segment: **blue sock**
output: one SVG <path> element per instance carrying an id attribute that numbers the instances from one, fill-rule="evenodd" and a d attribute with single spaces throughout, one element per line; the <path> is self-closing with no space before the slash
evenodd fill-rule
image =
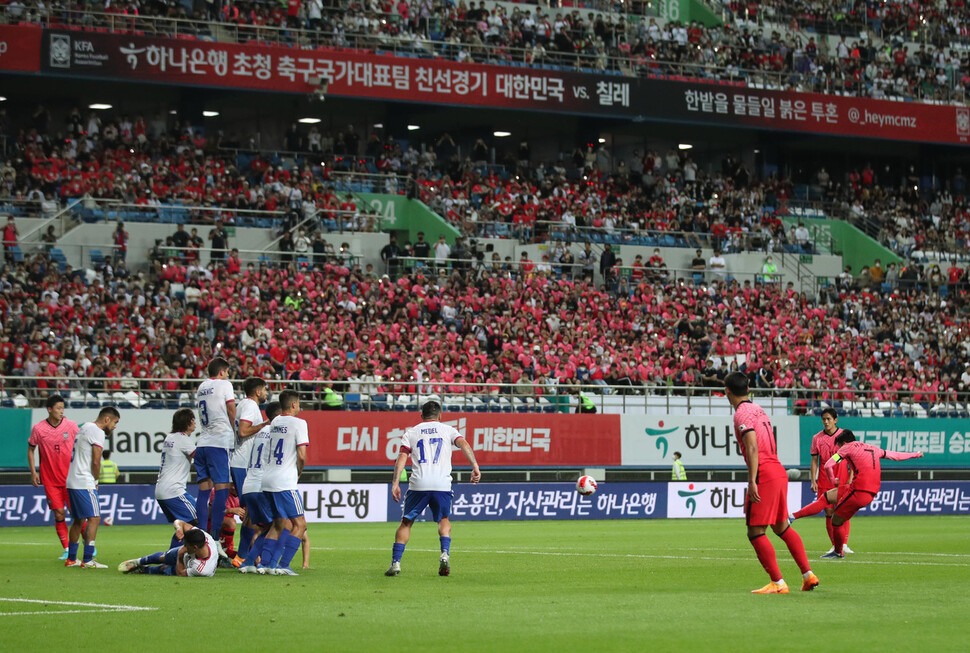
<path id="1" fill-rule="evenodd" d="M 272 562 L 277 558 L 280 543 L 278 539 L 272 539 L 266 538 L 263 543 L 262 549 L 260 555 L 261 560 L 260 565 L 262 567 L 270 567 Z"/>
<path id="2" fill-rule="evenodd" d="M 283 551 L 279 562 L 278 567 L 283 568 L 289 567 L 295 555 L 299 550 L 302 543 L 301 539 L 292 535 L 288 535 L 283 542 Z"/>
<path id="3" fill-rule="evenodd" d="M 208 502 L 210 491 L 199 489 L 196 501 L 196 510 L 198 523 L 200 528 L 204 528 L 207 524 L 209 519 L 209 506 Z"/>
<path id="4" fill-rule="evenodd" d="M 221 540 L 222 523 L 226 513 L 226 505 L 229 494 L 229 488 L 215 490 L 212 506 L 210 535 L 218 542 Z"/>
<path id="5" fill-rule="evenodd" d="M 450 536 L 446 537 L 447 536 L 440 536 L 440 546 L 442 553 L 446 553 L 450 554 L 450 550 L 451 538 Z"/>
<path id="6" fill-rule="evenodd" d="M 182 547 L 173 548 L 168 551 L 164 553 L 163 559 L 165 564 L 174 568 L 176 566 L 178 558 L 178 554 L 181 548 Z"/>
<path id="7" fill-rule="evenodd" d="M 146 573 L 154 575 L 176 576 L 176 567 L 169 565 L 156 565 L 154 566 L 150 566 L 146 568 Z"/>
<path id="8" fill-rule="evenodd" d="M 266 532 L 264 531 L 258 535 L 253 543 L 247 556 L 242 566 L 254 566 L 258 557 L 259 557 L 265 540 Z"/>
<path id="9" fill-rule="evenodd" d="M 244 526 L 241 529 L 240 542 L 237 551 L 237 556 L 243 559 L 246 558 L 250 549 L 250 544 L 252 541 L 255 533 L 254 529 Z"/>
<path id="10" fill-rule="evenodd" d="M 173 535 L 170 542 L 170 548 L 177 548 L 181 547 L 182 543 L 182 540 L 178 539 L 173 533 Z"/>
<path id="11" fill-rule="evenodd" d="M 161 564 L 164 560 L 166 552 L 158 552 L 139 558 L 139 565 L 145 566 L 146 565 L 152 565 Z"/>
<path id="12" fill-rule="evenodd" d="M 279 540 L 279 544 L 277 548 L 275 557 L 268 563 L 265 565 L 275 568 L 280 566 L 279 561 L 283 553 L 283 550 L 286 543 L 290 536 L 290 529 L 284 529 L 281 533 L 278 539 Z"/>
<path id="13" fill-rule="evenodd" d="M 89 562 L 93 559 L 94 555 L 95 547 L 93 542 L 91 543 L 85 543 L 83 550 L 83 562 Z"/>
<path id="14" fill-rule="evenodd" d="M 400 562 L 404 552 L 406 544 L 402 543 L 394 543 L 392 549 L 392 563 Z"/>
<path id="15" fill-rule="evenodd" d="M 79 543 L 75 542 L 69 542 L 68 549 L 68 560 L 73 561 L 77 560 L 77 552 L 79 547 Z"/>

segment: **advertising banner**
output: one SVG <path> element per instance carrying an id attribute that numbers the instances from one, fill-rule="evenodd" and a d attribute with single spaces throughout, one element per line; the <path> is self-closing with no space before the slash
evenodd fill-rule
<path id="1" fill-rule="evenodd" d="M 621 423 L 622 461 L 623 466 L 637 466 L 660 467 L 672 465 L 674 451 L 680 451 L 685 467 L 711 468 L 726 467 L 735 468 L 744 467 L 745 463 L 735 436 L 732 417 L 693 415 L 689 416 L 651 415 L 624 415 Z M 774 415 L 771 419 L 775 434 L 779 459 L 783 465 L 797 466 L 800 460 L 798 417 Z"/>
<path id="2" fill-rule="evenodd" d="M 747 482 L 705 482 L 701 483 L 679 482 L 668 483 L 667 500 L 667 518 L 743 518 L 745 497 L 747 486 Z M 796 482 L 789 483 L 787 496 L 789 511 L 794 512 L 802 507 L 803 484 Z"/>
<path id="3" fill-rule="evenodd" d="M 922 451 L 925 457 L 906 461 L 891 461 L 885 464 L 889 467 L 914 467 L 927 468 L 970 467 L 970 421 L 963 419 L 933 418 L 882 418 L 840 417 L 838 427 L 851 429 L 858 440 L 886 449 L 907 453 Z M 812 438 L 821 428 L 821 420 L 817 417 L 802 417 L 801 422 L 801 464 L 807 467 L 810 463 L 810 447 Z"/>
<path id="4" fill-rule="evenodd" d="M 620 415 L 582 415 L 487 413 L 446 413 L 441 421 L 456 428 L 470 444 L 481 466 L 528 467 L 571 466 L 617 466 L 621 464 L 620 443 Z M 390 466 L 396 458 L 404 431 L 420 422 L 420 416 L 413 413 L 379 412 L 319 412 L 300 413 L 308 422 L 311 442 L 308 451 L 308 466 Z M 461 452 L 454 452 L 453 465 L 468 465 Z"/>
<path id="5" fill-rule="evenodd" d="M 573 483 L 529 483 L 457 484 L 453 488 L 452 518 L 464 521 L 600 519 L 627 519 L 662 518 L 666 516 L 666 500 L 667 483 L 621 483 L 601 484 L 596 494 L 588 497 L 579 496 Z M 403 503 L 394 503 L 388 488 L 388 521 L 399 521 L 403 513 Z M 430 508 L 421 518 L 430 520 Z"/>
<path id="6" fill-rule="evenodd" d="M 970 108 L 751 88 L 738 81 L 727 83 L 691 78 L 632 77 L 533 67 L 526 68 L 454 62 L 418 51 L 410 58 L 345 49 L 310 49 L 159 38 L 133 34 L 45 30 L 39 59 L 40 69 L 47 73 L 168 83 L 307 93 L 318 89 L 321 80 L 327 80 L 327 95 L 440 104 L 519 109 L 647 120 L 684 122 L 926 142 L 963 143 L 970 141 Z M 37 65 L 36 45 L 29 54 L 16 54 L 19 65 Z"/>
<path id="7" fill-rule="evenodd" d="M 41 27 L 33 25 L 21 25 L 17 26 L 5 25 L 0 25 L 0 71 L 35 72 L 39 71 L 42 35 L 43 31 Z"/>
<path id="8" fill-rule="evenodd" d="M 880 491 L 871 503 L 860 511 L 858 515 L 901 515 L 930 514 L 939 515 L 970 514 L 970 482 L 948 482 L 894 481 L 882 483 Z"/>

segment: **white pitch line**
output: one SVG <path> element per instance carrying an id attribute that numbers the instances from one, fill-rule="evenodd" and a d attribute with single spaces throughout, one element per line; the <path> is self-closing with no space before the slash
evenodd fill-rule
<path id="1" fill-rule="evenodd" d="M 147 611 L 158 610 L 154 607 L 81 602 L 11 598 L 0 597 L 0 602 L 23 603 L 72 606 L 97 608 L 92 610 L 70 610 L 6 612 L 0 612 L 0 616 L 9 616 L 39 614 L 62 614 L 94 612 L 114 612 Z"/>
<path id="2" fill-rule="evenodd" d="M 895 555 L 918 556 L 948 557 L 963 558 L 970 558 L 970 554 L 933 553 L 925 552 L 917 552 L 895 551 L 891 552 L 885 551 L 870 551 L 866 550 L 861 553 L 876 555 Z M 721 547 L 711 548 L 703 548 L 697 547 L 693 548 L 687 547 L 677 547 L 670 550 L 681 551 L 749 551 L 752 549 L 746 548 L 725 548 Z"/>
<path id="3" fill-rule="evenodd" d="M 624 554 L 577 552 L 561 552 L 505 550 L 461 549 L 459 553 L 480 554 L 549 556 L 560 557 L 587 557 L 643 559 L 678 560 L 731 561 L 743 561 L 750 560 L 748 556 L 736 557 L 681 555 Z M 887 561 L 853 560 L 846 559 L 837 562 L 845 564 L 890 565 L 957 567 L 970 567 L 970 563 L 943 563 L 912 561 Z M 344 551 L 386 551 L 385 547 L 379 548 L 375 547 L 344 549 L 317 547 L 310 547 L 315 550 Z M 420 549 L 414 548 L 408 550 L 420 552 L 440 552 L 436 549 Z"/>
<path id="4" fill-rule="evenodd" d="M 50 611 L 44 611 L 4 612 L 0 612 L 0 617 L 11 616 L 47 615 L 79 614 L 104 613 L 113 613 L 126 612 L 131 611 L 126 609 L 92 609 L 90 610 L 66 610 L 60 611 L 56 610 Z M 137 608 L 140 609 L 155 609 L 153 608 Z"/>
<path id="5" fill-rule="evenodd" d="M 0 545 L 11 546 L 48 546 L 53 549 L 58 546 L 55 544 L 49 543 L 27 542 L 0 542 Z"/>

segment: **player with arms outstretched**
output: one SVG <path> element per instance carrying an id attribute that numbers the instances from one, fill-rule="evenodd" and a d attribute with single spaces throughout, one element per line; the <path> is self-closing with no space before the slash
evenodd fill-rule
<path id="1" fill-rule="evenodd" d="M 158 552 L 139 558 L 127 560 L 119 564 L 118 570 L 126 574 L 137 573 L 186 577 L 214 577 L 218 558 L 215 541 L 209 533 L 184 521 L 176 519 L 173 524 L 175 532 L 172 540 L 181 543 L 164 552 Z"/>
<path id="2" fill-rule="evenodd" d="M 198 494 L 196 500 L 196 512 L 199 524 L 204 525 L 209 522 L 209 494 L 214 484 L 215 494 L 212 504 L 211 535 L 218 540 L 225 515 L 230 483 L 229 454 L 235 443 L 234 427 L 236 416 L 235 395 L 229 376 L 230 365 L 224 358 L 218 357 L 211 360 L 207 369 L 209 377 L 201 383 L 196 393 L 196 397 L 201 433 L 196 444 L 195 460 L 198 482 Z M 225 555 L 221 550 L 221 545 L 217 545 L 221 555 Z"/>
<path id="3" fill-rule="evenodd" d="M 77 424 L 64 417 L 65 400 L 59 395 L 50 395 L 46 402 L 48 417 L 33 426 L 28 442 L 28 463 L 31 475 L 31 482 L 34 487 L 43 485 L 49 508 L 54 516 L 56 532 L 63 548 L 62 561 L 68 557 L 68 528 L 66 522 L 66 508 L 68 495 L 66 485 L 66 479 L 70 465 L 75 439 L 79 429 Z M 39 451 L 40 459 L 40 473 L 38 474 L 35 463 L 35 451 Z"/>
<path id="4" fill-rule="evenodd" d="M 815 501 L 793 514 L 793 519 L 814 515 L 831 505 L 835 506 L 832 520 L 835 542 L 833 551 L 822 556 L 826 559 L 842 559 L 848 520 L 861 509 L 873 501 L 881 486 L 881 458 L 898 461 L 923 457 L 923 452 L 905 453 L 882 449 L 876 446 L 857 441 L 852 431 L 845 429 L 836 439 L 837 451 L 824 465 L 823 470 L 833 487 Z M 846 460 L 853 475 L 852 481 L 846 486 L 838 487 L 835 475 L 837 467 L 842 460 Z"/>
<path id="5" fill-rule="evenodd" d="M 842 429 L 838 427 L 838 413 L 832 408 L 827 408 L 822 411 L 821 417 L 823 429 L 814 435 L 811 442 L 810 451 L 811 458 L 810 469 L 811 488 L 817 499 L 833 487 L 826 474 L 821 473 L 821 468 L 835 453 L 838 448 L 835 443 L 837 436 L 842 433 Z M 826 528 L 832 547 L 826 555 L 833 553 L 835 542 L 832 521 L 834 506 L 829 505 L 825 510 Z M 843 486 L 848 483 L 847 473 L 843 472 L 845 465 L 844 461 L 835 475 Z M 850 524 L 845 522 L 846 542 L 843 553 L 853 553 L 847 543 Z"/>
<path id="6" fill-rule="evenodd" d="M 409 456 L 412 460 L 412 471 L 405 499 L 404 514 L 397 531 L 392 549 L 392 562 L 385 576 L 397 576 L 401 570 L 401 561 L 414 521 L 430 506 L 433 518 L 438 524 L 441 553 L 439 560 L 439 576 L 450 576 L 450 550 L 451 536 L 450 511 L 453 495 L 451 486 L 452 453 L 455 448 L 460 449 L 472 467 L 471 482 L 477 484 L 482 476 L 472 448 L 456 429 L 440 422 L 441 404 L 434 399 L 422 404 L 422 423 L 405 431 L 395 465 L 392 487 L 392 496 L 396 502 L 401 500 L 400 478 Z"/>
<path id="7" fill-rule="evenodd" d="M 810 591 L 819 585 L 819 580 L 810 567 L 802 540 L 788 522 L 787 493 L 788 480 L 786 471 L 777 458 L 777 447 L 770 419 L 761 407 L 753 403 L 749 396 L 748 377 L 740 372 L 731 372 L 725 379 L 725 393 L 735 411 L 734 422 L 736 437 L 744 455 L 748 470 L 748 488 L 745 503 L 745 510 L 748 538 L 769 577 L 769 584 L 751 592 L 762 594 L 789 593 L 789 588 L 782 576 L 777 563 L 775 549 L 766 536 L 768 526 L 784 541 L 803 576 L 802 591 Z"/>

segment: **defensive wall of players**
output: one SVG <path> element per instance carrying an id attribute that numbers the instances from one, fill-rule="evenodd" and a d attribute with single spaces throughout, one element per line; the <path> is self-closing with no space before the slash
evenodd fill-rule
<path id="1" fill-rule="evenodd" d="M 674 451 L 680 451 L 689 469 L 744 469 L 744 463 L 733 436 L 732 417 L 711 415 L 598 415 L 487 413 L 446 413 L 442 419 L 463 433 L 476 452 L 481 467 L 502 468 L 670 468 Z M 402 433 L 414 423 L 414 415 L 406 412 L 349 412 L 303 411 L 300 416 L 308 422 L 311 438 L 307 468 L 390 468 L 397 455 Z M 924 458 L 897 463 L 896 467 L 919 469 L 970 468 L 970 421 L 941 418 L 886 418 L 841 416 L 838 426 L 852 429 L 860 440 L 887 449 L 905 452 L 924 451 Z M 124 410 L 118 428 L 105 442 L 121 470 L 158 469 L 160 448 L 171 422 L 171 410 Z M 33 424 L 47 417 L 46 409 L 0 409 L 0 470 L 26 470 L 26 445 L 24 436 Z M 819 418 L 773 414 L 780 462 L 787 467 L 808 468 L 811 437 L 820 430 Z M 78 409 L 70 411 L 69 417 L 79 423 L 96 418 L 97 409 Z M 459 469 L 465 462 L 456 457 L 454 463 Z"/>

